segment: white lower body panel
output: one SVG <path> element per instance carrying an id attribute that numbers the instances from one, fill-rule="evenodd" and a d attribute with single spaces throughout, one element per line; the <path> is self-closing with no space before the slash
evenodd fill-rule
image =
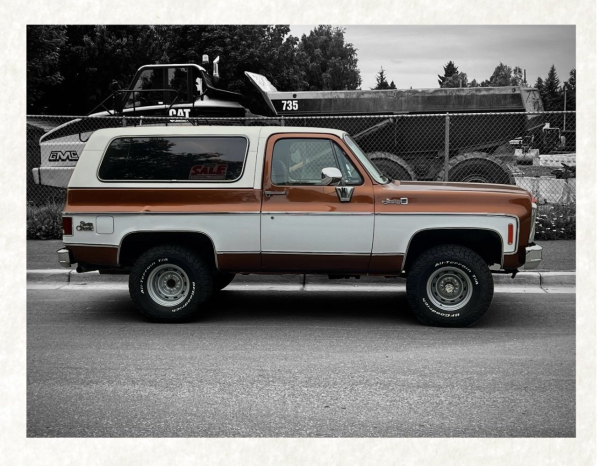
<path id="1" fill-rule="evenodd" d="M 503 240 L 503 254 L 515 253 L 518 236 L 518 222 L 516 218 L 511 216 L 476 214 L 447 214 L 408 214 L 384 215 L 375 215 L 375 231 L 373 245 L 373 254 L 405 254 L 411 239 L 418 231 L 437 229 L 485 229 L 497 232 Z M 513 224 L 513 237 L 511 242 L 508 237 L 509 232 L 508 225 Z"/>

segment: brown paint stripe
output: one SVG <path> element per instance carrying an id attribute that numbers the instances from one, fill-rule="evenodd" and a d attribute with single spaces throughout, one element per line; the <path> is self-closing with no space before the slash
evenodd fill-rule
<path id="1" fill-rule="evenodd" d="M 217 266 L 221 271 L 234 272 L 258 272 L 262 270 L 261 267 L 260 253 L 242 254 L 232 253 L 234 254 L 217 254 L 216 261 L 217 259 Z"/>
<path id="2" fill-rule="evenodd" d="M 404 258 L 404 255 L 397 255 L 383 256 L 373 255 L 371 259 L 369 267 L 369 274 L 400 274 L 402 270 L 402 266 Z"/>
<path id="3" fill-rule="evenodd" d="M 64 210 L 70 213 L 87 213 L 91 211 L 95 213 L 114 212 L 171 212 L 175 213 L 188 212 L 226 212 L 230 211 L 243 212 L 256 212 L 260 211 L 262 190 L 249 189 L 175 189 L 171 188 L 159 189 L 139 189 L 135 188 L 127 189 L 76 189 L 72 188 L 67 190 L 67 201 Z"/>
<path id="4" fill-rule="evenodd" d="M 311 273 L 315 272 L 324 273 L 351 272 L 356 273 L 367 273 L 369 268 L 370 255 L 338 255 L 316 254 L 268 254 L 262 254 L 262 266 L 264 271 L 283 272 L 296 272 Z"/>

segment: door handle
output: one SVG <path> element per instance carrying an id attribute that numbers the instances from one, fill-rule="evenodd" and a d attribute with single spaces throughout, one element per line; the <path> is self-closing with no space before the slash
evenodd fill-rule
<path id="1" fill-rule="evenodd" d="M 287 194 L 287 190 L 282 190 L 284 191 L 266 191 L 264 192 L 265 196 L 270 197 L 276 195 L 285 195 Z"/>

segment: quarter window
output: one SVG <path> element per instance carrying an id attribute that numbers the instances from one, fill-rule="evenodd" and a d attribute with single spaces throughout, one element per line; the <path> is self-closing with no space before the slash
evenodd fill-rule
<path id="1" fill-rule="evenodd" d="M 224 182 L 237 180 L 241 177 L 247 149 L 247 139 L 242 137 L 135 137 L 131 138 L 119 138 L 112 141 L 106 151 L 99 170 L 99 178 L 103 181 L 173 181 Z"/>

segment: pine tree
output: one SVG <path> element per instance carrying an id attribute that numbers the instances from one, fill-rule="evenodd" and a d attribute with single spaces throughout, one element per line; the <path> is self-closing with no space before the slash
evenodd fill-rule
<path id="1" fill-rule="evenodd" d="M 443 67 L 444 71 L 444 75 L 442 76 L 438 75 L 438 82 L 441 88 L 446 86 L 444 86 L 444 84 L 447 80 L 448 78 L 452 78 L 454 75 L 459 73 L 458 68 L 453 62 L 454 61 L 450 61 Z"/>
<path id="2" fill-rule="evenodd" d="M 563 97 L 560 80 L 556 72 L 554 64 L 550 68 L 547 78 L 544 82 L 544 95 L 542 96 L 544 100 L 544 108 L 546 111 L 559 110 L 563 110 Z"/>
<path id="3" fill-rule="evenodd" d="M 373 90 L 397 89 L 393 81 L 390 85 L 388 82 L 385 74 L 385 70 L 381 67 L 380 71 L 376 74 L 376 86 L 371 90 Z"/>
<path id="4" fill-rule="evenodd" d="M 541 77 L 538 77 L 535 85 L 533 86 L 539 90 L 541 94 L 545 92 L 544 82 L 543 81 Z"/>
<path id="5" fill-rule="evenodd" d="M 576 110 L 576 70 L 572 69 L 570 72 L 570 76 L 568 81 L 565 85 L 567 92 L 567 110 L 572 111 Z"/>

